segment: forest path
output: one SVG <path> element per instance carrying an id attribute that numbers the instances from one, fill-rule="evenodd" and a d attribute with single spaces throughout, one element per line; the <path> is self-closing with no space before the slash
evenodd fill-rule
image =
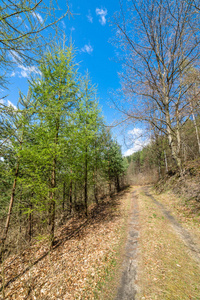
<path id="1" fill-rule="evenodd" d="M 116 295 L 115 300 L 157 299 L 200 299 L 200 294 L 199 287 L 200 281 L 199 277 L 200 257 L 200 246 L 193 236 L 193 232 L 187 230 L 185 224 L 181 224 L 174 215 L 174 211 L 172 207 L 168 206 L 169 196 L 165 195 L 159 196 L 154 193 L 149 186 L 136 186 L 131 191 L 131 198 L 132 204 L 128 226 L 127 238 L 122 255 L 122 263 L 119 276 L 120 278 Z"/>
<path id="2" fill-rule="evenodd" d="M 121 280 L 115 300 L 134 300 L 137 292 L 137 286 L 136 282 L 137 276 L 137 261 L 138 247 L 139 225 L 139 211 L 136 193 L 132 191 L 132 209 L 129 221 L 127 239 L 125 247 L 124 255 L 123 259 L 122 268 Z"/>

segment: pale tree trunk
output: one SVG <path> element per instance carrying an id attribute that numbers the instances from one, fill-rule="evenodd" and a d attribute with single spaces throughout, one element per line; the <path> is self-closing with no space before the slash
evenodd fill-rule
<path id="1" fill-rule="evenodd" d="M 165 164 L 166 172 L 168 172 L 168 164 L 167 160 L 166 151 L 164 150 Z"/>
<path id="2" fill-rule="evenodd" d="M 197 142 L 198 144 L 198 151 L 200 155 L 200 141 L 199 132 L 196 119 L 194 112 L 193 106 L 190 100 L 190 108 L 192 116 L 195 129 Z"/>
<path id="3" fill-rule="evenodd" d="M 178 166 L 181 174 L 182 174 L 183 170 L 183 168 L 181 156 L 181 137 L 180 124 L 178 112 L 178 108 L 177 107 L 176 118 L 176 144 L 177 142 L 176 149 L 177 163 Z"/>
<path id="4" fill-rule="evenodd" d="M 199 132 L 197 124 L 195 115 L 194 114 L 193 112 L 192 114 L 193 120 L 196 133 L 196 135 L 198 146 L 198 151 L 200 155 L 200 141 Z"/>
<path id="5" fill-rule="evenodd" d="M 176 145 L 174 141 L 174 133 L 172 128 L 171 125 L 170 115 L 168 110 L 166 110 L 166 114 L 167 132 L 167 136 L 169 144 L 171 150 L 172 156 L 176 164 L 177 165 L 180 172 L 182 175 L 182 163 L 181 159 L 179 155 L 180 153 L 179 149 L 180 143 L 180 134 L 179 130 L 176 131 L 176 135 L 177 139 L 178 147 Z"/>
<path id="6" fill-rule="evenodd" d="M 173 135 L 169 129 L 168 135 L 168 139 L 170 148 L 171 149 L 172 157 L 174 160 L 180 172 L 181 174 L 182 172 L 182 162 L 180 157 L 179 157 L 177 152 L 177 148 L 174 142 Z"/>

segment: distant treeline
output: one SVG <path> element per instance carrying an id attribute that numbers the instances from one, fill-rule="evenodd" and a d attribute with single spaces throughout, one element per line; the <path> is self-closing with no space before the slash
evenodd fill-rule
<path id="1" fill-rule="evenodd" d="M 160 178 L 163 178 L 166 174 L 171 175 L 177 173 L 181 173 L 177 165 L 176 160 L 174 160 L 167 137 L 163 134 L 158 134 L 160 133 L 153 131 L 151 138 L 150 143 L 141 150 L 136 152 L 126 158 L 129 164 L 129 175 L 132 180 L 140 174 L 150 178 L 146 181 L 154 181 Z M 191 162 L 199 159 L 199 148 L 198 131 L 200 127 L 200 112 L 196 111 L 195 118 L 189 118 L 181 128 L 181 143 L 180 156 L 182 168 L 182 174 L 184 174 L 186 168 L 190 166 Z"/>

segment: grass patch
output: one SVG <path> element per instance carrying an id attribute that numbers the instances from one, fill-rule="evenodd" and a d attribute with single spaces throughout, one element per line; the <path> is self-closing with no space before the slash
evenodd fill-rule
<path id="1" fill-rule="evenodd" d="M 191 199 L 192 200 L 187 200 L 183 197 L 179 197 L 174 194 L 173 192 L 169 191 L 162 193 L 158 195 L 152 190 L 151 192 L 156 200 L 157 200 L 167 207 L 171 212 L 172 215 L 180 222 L 183 227 L 187 229 L 190 233 L 194 235 L 196 239 L 196 242 L 200 244 L 200 225 L 199 227 L 200 221 L 200 203 L 195 200 Z"/>
<path id="2" fill-rule="evenodd" d="M 168 221 L 163 216 L 158 207 L 154 204 L 150 198 L 141 193 L 140 193 L 138 198 L 140 213 L 140 222 L 141 224 L 139 241 L 140 245 L 140 258 L 139 265 L 138 284 L 140 287 L 140 291 L 138 295 L 138 299 L 179 300 L 193 299 L 197 300 L 200 299 L 200 292 L 199 288 L 200 284 L 200 270 L 198 264 L 188 255 L 187 248 L 174 232 Z"/>

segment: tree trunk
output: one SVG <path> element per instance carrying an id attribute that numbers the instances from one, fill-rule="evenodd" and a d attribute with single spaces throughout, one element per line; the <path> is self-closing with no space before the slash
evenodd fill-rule
<path id="1" fill-rule="evenodd" d="M 56 186 L 55 174 L 56 176 L 56 159 L 54 159 L 53 162 L 53 167 L 51 179 L 51 184 L 50 201 L 50 247 L 52 248 L 54 243 L 54 239 L 55 221 L 55 198 L 54 200 L 55 194 L 54 190 Z"/>
<path id="2" fill-rule="evenodd" d="M 88 214 L 88 172 L 87 168 L 88 170 L 87 151 L 87 147 L 86 145 L 85 154 L 85 177 L 84 182 L 85 180 L 84 187 L 84 197 L 85 209 L 85 213 L 87 217 Z"/>
<path id="3" fill-rule="evenodd" d="M 0 261 L 1 263 L 4 259 L 4 256 L 5 244 L 9 227 L 11 215 L 14 201 L 15 192 L 17 180 L 19 168 L 19 164 L 18 163 L 15 175 L 15 177 L 12 190 L 10 202 L 9 208 L 8 212 L 5 226 L 3 236 L 1 240 L 1 244 L 0 257 Z"/>
<path id="4" fill-rule="evenodd" d="M 5 245 L 5 242 L 7 238 L 8 229 L 9 229 L 10 220 L 12 212 L 13 205 L 14 201 L 15 195 L 16 186 L 18 177 L 19 169 L 19 163 L 18 161 L 15 173 L 15 176 L 12 189 L 10 202 L 8 212 L 6 221 L 3 235 L 2 240 L 2 249 L 4 249 Z M 1 250 L 1 254 L 0 256 L 2 256 L 2 252 L 3 250 Z"/>
<path id="5" fill-rule="evenodd" d="M 65 203 L 66 189 L 66 184 L 64 180 L 63 187 L 63 196 L 62 207 L 63 213 L 65 209 Z"/>
<path id="6" fill-rule="evenodd" d="M 57 162 L 56 157 L 56 152 L 53 161 L 52 171 L 51 178 L 51 182 L 50 201 L 50 248 L 52 248 L 54 244 L 54 240 L 55 222 L 55 196 L 56 178 L 56 166 Z M 54 144 L 57 146 L 58 142 L 59 124 L 59 119 L 57 119 L 56 122 L 56 128 Z"/>
<path id="7" fill-rule="evenodd" d="M 98 196 L 97 181 L 97 175 L 96 174 L 97 170 L 95 168 L 93 175 L 94 189 L 94 195 L 95 201 L 97 205 L 99 204 L 98 201 Z"/>
<path id="8" fill-rule="evenodd" d="M 196 135 L 198 146 L 198 151 L 200 155 L 200 141 L 199 132 L 197 124 L 195 115 L 194 114 L 192 110 L 192 113 L 193 121 L 196 133 Z"/>
<path id="9" fill-rule="evenodd" d="M 5 244 L 9 227 L 11 215 L 12 214 L 12 210 L 15 196 L 15 193 L 17 182 L 19 172 L 20 158 L 19 156 L 15 172 L 14 180 L 12 190 L 11 192 L 11 196 L 9 208 L 6 221 L 3 235 L 2 240 L 2 245 L 0 255 L 0 260 L 1 258 L 3 253 L 1 252 L 4 251 Z M 24 134 L 24 129 L 23 129 L 20 142 L 19 151 L 22 149 L 23 136 Z"/>
<path id="10" fill-rule="evenodd" d="M 112 193 L 112 189 L 111 176 L 110 165 L 110 161 L 108 161 L 108 172 L 109 186 L 109 193 L 110 197 Z"/>
<path id="11" fill-rule="evenodd" d="M 30 244 L 32 237 L 32 204 L 31 202 L 29 206 L 30 212 L 28 216 L 28 240 Z"/>
<path id="12" fill-rule="evenodd" d="M 178 148 L 176 146 L 174 142 L 174 134 L 171 127 L 171 123 L 170 118 L 169 111 L 166 111 L 166 116 L 167 130 L 167 134 L 168 140 L 172 155 L 172 159 L 173 158 L 175 162 L 178 167 L 180 173 L 182 174 L 182 162 L 180 157 L 179 156 Z M 180 132 L 176 131 L 177 138 L 180 138 L 179 133 Z M 179 144 L 180 142 L 180 140 L 176 142 Z"/>
<path id="13" fill-rule="evenodd" d="M 69 195 L 69 211 L 71 215 L 72 212 L 72 180 L 70 180 Z"/>
<path id="14" fill-rule="evenodd" d="M 109 179 L 109 193 L 110 197 L 112 193 L 112 186 L 111 179 Z"/>
<path id="15" fill-rule="evenodd" d="M 117 192 L 120 192 L 120 185 L 119 180 L 119 176 L 117 175 L 115 179 L 115 183 Z"/>
<path id="16" fill-rule="evenodd" d="M 97 141 L 95 141 L 95 163 L 93 176 L 94 184 L 94 195 L 95 201 L 97 205 L 99 204 L 98 201 L 98 194 L 97 179 L 97 172 L 98 166 L 97 168 L 98 164 L 97 149 Z"/>
<path id="17" fill-rule="evenodd" d="M 166 151 L 164 150 L 165 163 L 166 171 L 167 173 L 168 171 L 168 164 L 167 160 Z"/>
<path id="18" fill-rule="evenodd" d="M 21 187 L 20 195 L 20 199 L 18 208 L 19 216 L 18 214 L 19 222 L 19 232 L 21 235 L 22 229 L 22 225 L 21 227 L 22 223 L 22 206 L 21 208 L 22 200 L 22 189 Z"/>
<path id="19" fill-rule="evenodd" d="M 77 199 L 77 185 L 75 181 L 74 186 L 74 205 L 76 205 Z"/>

